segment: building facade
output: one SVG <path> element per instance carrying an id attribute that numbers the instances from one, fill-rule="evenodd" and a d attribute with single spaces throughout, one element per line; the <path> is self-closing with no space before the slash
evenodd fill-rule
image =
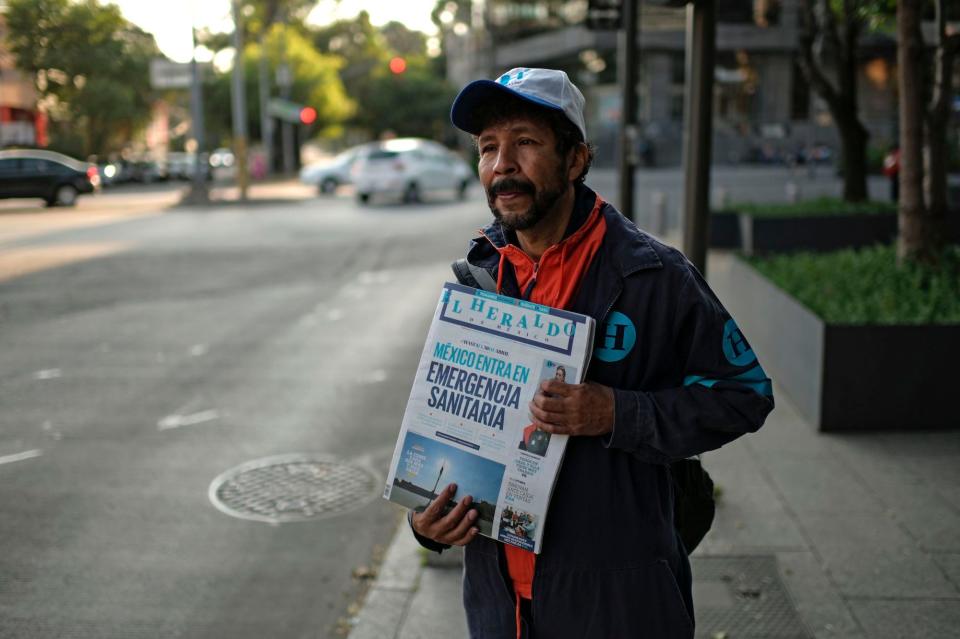
<path id="1" fill-rule="evenodd" d="M 800 26 L 799 0 L 717 0 L 717 48 L 714 95 L 714 162 L 774 162 L 838 151 L 838 136 L 826 104 L 810 89 L 798 66 Z M 456 30 L 456 23 L 444 34 L 451 81 L 460 85 L 476 77 L 490 77 L 515 66 L 541 66 L 564 69 L 587 94 L 588 132 L 598 147 L 597 165 L 611 165 L 615 162 L 621 106 L 621 85 L 617 82 L 618 31 L 592 31 L 585 27 L 587 0 L 515 2 L 473 1 L 469 18 L 472 28 Z M 686 10 L 651 6 L 641 3 L 639 39 L 640 69 L 638 117 L 642 127 L 641 156 L 648 165 L 668 166 L 680 163 L 684 101 Z M 896 139 L 895 42 L 873 35 L 861 50 L 859 89 L 862 121 L 871 133 L 871 147 L 884 148 Z"/>
<path id="2" fill-rule="evenodd" d="M 4 16 L 4 3 L 0 1 L 0 148 L 15 146 L 22 147 L 47 146 L 46 126 L 47 122 L 45 115 L 38 109 L 36 89 L 33 80 L 16 69 L 14 58 L 5 47 L 6 35 L 6 22 Z"/>

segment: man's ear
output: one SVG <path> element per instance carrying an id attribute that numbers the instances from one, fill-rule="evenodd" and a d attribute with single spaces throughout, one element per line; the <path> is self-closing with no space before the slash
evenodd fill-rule
<path id="1" fill-rule="evenodd" d="M 588 149 L 586 144 L 581 142 L 575 145 L 570 151 L 568 157 L 568 181 L 573 182 L 583 173 L 588 157 Z"/>

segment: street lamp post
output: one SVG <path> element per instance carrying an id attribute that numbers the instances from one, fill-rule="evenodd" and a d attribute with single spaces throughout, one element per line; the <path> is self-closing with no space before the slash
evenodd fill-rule
<path id="1" fill-rule="evenodd" d="M 702 273 L 706 273 L 706 260 L 710 222 L 709 199 L 711 154 L 713 89 L 716 30 L 714 0 L 696 0 L 687 6 L 686 51 L 686 93 L 684 139 L 684 164 L 685 180 L 683 245 L 686 256 Z"/>
<path id="2" fill-rule="evenodd" d="M 195 30 L 191 24 L 192 56 L 191 54 L 191 132 L 195 147 L 191 188 L 187 199 L 192 203 L 204 204 L 210 200 L 206 181 L 206 167 L 202 166 L 202 153 L 205 143 L 203 108 L 202 86 L 199 67 L 196 58 L 196 45 Z"/>
<path id="3" fill-rule="evenodd" d="M 242 13 L 239 0 L 233 0 L 234 35 L 233 40 L 235 52 L 232 82 L 233 111 L 232 115 L 236 177 L 241 200 L 247 200 L 248 177 L 247 170 L 247 127 L 243 59 Z"/>
<path id="4" fill-rule="evenodd" d="M 629 220 L 634 220 L 635 171 L 638 164 L 637 152 L 638 136 L 638 98 L 637 94 L 639 53 L 637 41 L 639 17 L 639 0 L 625 0 L 622 4 L 621 56 L 622 64 L 618 65 L 621 70 L 623 92 L 622 111 L 622 123 L 620 139 L 620 159 L 619 204 L 621 213 Z"/>

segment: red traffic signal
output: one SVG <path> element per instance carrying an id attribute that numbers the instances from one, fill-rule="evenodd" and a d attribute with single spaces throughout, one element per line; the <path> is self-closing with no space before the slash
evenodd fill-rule
<path id="1" fill-rule="evenodd" d="M 316 121 L 317 117 L 317 112 L 315 108 L 309 106 L 305 106 L 299 110 L 299 119 L 301 123 L 307 125 L 311 124 Z"/>
<path id="2" fill-rule="evenodd" d="M 398 56 L 393 58 L 389 61 L 389 65 L 390 71 L 394 74 L 400 74 L 404 73 L 407 67 L 407 64 L 404 58 Z"/>

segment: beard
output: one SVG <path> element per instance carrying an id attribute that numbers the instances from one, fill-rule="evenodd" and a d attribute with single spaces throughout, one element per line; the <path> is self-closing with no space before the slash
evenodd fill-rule
<path id="1" fill-rule="evenodd" d="M 489 207 L 495 218 L 506 231 L 524 231 L 532 228 L 552 213 L 558 200 L 564 195 L 570 184 L 563 181 L 565 174 L 561 169 L 549 184 L 538 190 L 531 182 L 514 178 L 505 178 L 491 185 L 486 191 Z M 505 191 L 511 191 L 525 193 L 532 197 L 532 205 L 525 211 L 505 214 L 495 206 L 495 201 L 498 194 Z"/>

